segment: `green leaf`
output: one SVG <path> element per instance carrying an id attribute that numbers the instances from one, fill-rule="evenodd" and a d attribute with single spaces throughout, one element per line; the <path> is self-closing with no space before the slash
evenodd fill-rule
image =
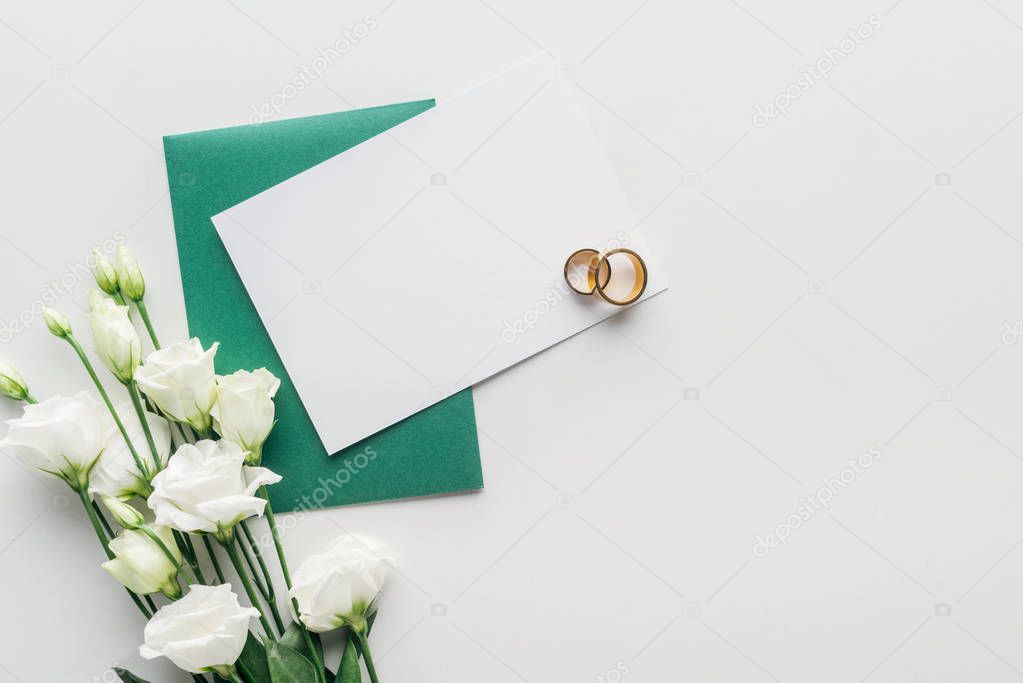
<path id="1" fill-rule="evenodd" d="M 279 642 L 295 650 L 314 662 L 314 658 L 307 648 L 305 639 L 303 636 L 303 630 L 297 622 L 291 622 L 281 637 Z M 318 634 L 314 633 L 309 633 L 311 638 L 320 662 L 324 662 L 324 655 L 322 642 Z"/>
<path id="2" fill-rule="evenodd" d="M 267 656 L 263 646 L 254 634 L 250 631 L 240 657 L 236 663 L 236 667 L 244 680 L 254 683 L 272 683 L 267 663 Z"/>
<path id="3" fill-rule="evenodd" d="M 269 645 L 267 649 L 267 663 L 272 683 L 316 683 L 318 679 L 317 671 L 312 662 L 296 650 L 277 641 Z"/>
<path id="4" fill-rule="evenodd" d="M 126 670 L 119 668 L 114 668 L 114 671 L 123 683 L 149 683 L 143 679 L 138 677 Z"/>
<path id="5" fill-rule="evenodd" d="M 361 683 L 361 670 L 359 662 L 359 655 L 352 639 L 347 637 L 344 646 L 344 651 L 341 660 L 337 680 L 338 683 Z"/>
<path id="6" fill-rule="evenodd" d="M 350 636 L 350 630 L 345 627 L 344 632 L 343 651 L 339 669 L 336 679 L 336 683 L 361 683 L 361 668 L 359 664 L 361 653 L 356 640 Z M 378 612 L 374 612 L 367 617 L 367 635 L 371 631 Z"/>
<path id="7" fill-rule="evenodd" d="M 326 683 L 337 683 L 337 679 L 335 674 L 328 667 L 324 669 Z"/>

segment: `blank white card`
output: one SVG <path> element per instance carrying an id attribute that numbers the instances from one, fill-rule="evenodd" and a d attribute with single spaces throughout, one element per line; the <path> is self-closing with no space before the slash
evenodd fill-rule
<path id="1" fill-rule="evenodd" d="M 562 279 L 565 259 L 576 249 L 629 246 L 645 258 L 650 270 L 645 299 L 667 288 L 643 239 L 633 231 L 636 221 L 579 105 L 571 81 L 557 78 L 553 64 L 538 59 L 440 105 L 212 218 L 214 223 L 278 351 L 328 452 L 335 452 L 624 310 L 593 297 L 571 293 Z"/>

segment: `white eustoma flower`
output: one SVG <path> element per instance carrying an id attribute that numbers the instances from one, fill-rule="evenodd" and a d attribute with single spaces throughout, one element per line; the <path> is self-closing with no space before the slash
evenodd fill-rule
<path id="1" fill-rule="evenodd" d="M 235 444 L 227 441 L 202 440 L 194 444 L 184 444 L 178 449 L 166 468 L 152 480 L 153 491 L 148 500 L 149 507 L 155 512 L 156 522 L 184 532 L 202 532 L 214 534 L 219 538 L 229 538 L 232 527 L 246 518 L 263 514 L 266 501 L 255 494 L 261 486 L 278 482 L 282 477 L 265 468 L 244 466 L 245 453 Z"/>
<path id="2" fill-rule="evenodd" d="M 216 389 L 214 359 L 219 343 L 215 343 L 205 351 L 198 339 L 193 339 L 175 344 L 151 353 L 135 373 L 135 379 L 140 389 L 167 415 L 179 422 L 187 423 L 205 435 L 209 432 L 211 424 L 210 411 L 216 399 Z"/>
<path id="3" fill-rule="evenodd" d="M 256 465 L 260 462 L 263 445 L 274 425 L 275 409 L 273 398 L 280 385 L 280 380 L 263 367 L 252 372 L 241 370 L 230 375 L 217 377 L 217 399 L 211 411 L 214 429 L 224 438 L 237 444 L 243 449 L 249 452 L 248 461 Z"/>
<path id="4" fill-rule="evenodd" d="M 25 381 L 20 374 L 13 366 L 0 362 L 0 394 L 16 400 L 23 400 L 29 396 L 29 390 Z"/>
<path id="5" fill-rule="evenodd" d="M 169 527 L 150 527 L 170 553 L 170 557 L 151 537 L 141 530 L 122 530 L 108 545 L 116 557 L 101 564 L 102 568 L 135 594 L 144 595 L 160 592 L 173 599 L 180 597 L 181 591 L 176 578 L 182 562 L 182 557 L 170 528 Z"/>
<path id="6" fill-rule="evenodd" d="M 95 353 L 109 370 L 123 383 L 131 381 L 141 361 L 141 342 L 138 334 L 129 317 L 128 307 L 119 305 L 96 290 L 90 290 L 89 295 L 90 311 L 88 317 L 92 331 Z"/>
<path id="7" fill-rule="evenodd" d="M 25 405 L 23 417 L 8 421 L 9 428 L 7 436 L 0 442 L 0 448 L 6 449 L 27 465 L 62 478 L 75 488 L 83 486 L 88 482 L 89 474 L 101 455 L 110 436 L 104 407 L 84 391 L 70 397 L 54 397 L 37 404 Z"/>
<path id="8" fill-rule="evenodd" d="M 90 480 L 90 491 L 116 498 L 127 498 L 138 495 L 144 497 L 150 493 L 150 489 L 139 470 L 123 436 L 107 412 L 110 434 L 106 449 L 93 470 Z M 117 406 L 117 411 L 137 453 L 150 472 L 155 472 L 157 468 L 139 419 L 131 403 L 125 402 Z M 170 424 L 163 418 L 147 411 L 146 418 L 162 464 L 167 461 L 171 448 Z"/>
<path id="9" fill-rule="evenodd" d="M 247 638 L 250 620 L 260 614 L 255 608 L 242 608 L 229 583 L 216 586 L 193 585 L 183 598 L 159 609 L 146 626 L 144 632 L 144 645 L 139 648 L 140 654 L 147 659 L 166 657 L 178 667 L 190 673 L 213 671 L 224 673 L 230 670 L 240 655 Z"/>
<path id="10" fill-rule="evenodd" d="M 347 625 L 364 629 L 366 617 L 375 609 L 375 601 L 385 582 L 390 568 L 396 563 L 379 542 L 363 535 L 351 535 L 337 538 L 321 553 L 313 555 L 306 559 L 293 575 L 293 586 L 289 593 L 298 603 L 301 620 L 311 631 L 322 633 Z"/>

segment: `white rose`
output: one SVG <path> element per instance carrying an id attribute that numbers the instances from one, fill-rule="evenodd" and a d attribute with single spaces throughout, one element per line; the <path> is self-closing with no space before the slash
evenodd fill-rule
<path id="1" fill-rule="evenodd" d="M 313 555 L 306 559 L 293 575 L 293 587 L 288 594 L 297 600 L 302 621 L 311 631 L 320 633 L 330 631 L 346 624 L 359 628 L 365 628 L 365 618 L 375 610 L 375 601 L 385 582 L 389 570 L 395 563 L 381 544 L 371 538 L 359 535 L 337 537 L 322 553 Z"/>
<path id="2" fill-rule="evenodd" d="M 217 399 L 211 411 L 214 429 L 223 437 L 237 444 L 250 453 L 249 462 L 258 464 L 261 458 L 262 448 L 274 425 L 275 409 L 273 400 L 281 381 L 263 367 L 252 372 L 241 370 L 230 375 L 217 377 Z"/>
<path id="3" fill-rule="evenodd" d="M 107 413 L 111 435 L 104 452 L 92 472 L 90 479 L 90 491 L 116 498 L 128 498 L 136 495 L 144 497 L 150 493 L 150 489 L 139 470 L 122 434 Z M 132 403 L 125 402 L 116 407 L 136 452 L 150 472 L 155 472 L 157 468 L 139 419 Z M 163 418 L 147 411 L 146 416 L 162 465 L 170 455 L 171 441 L 169 423 Z"/>
<path id="4" fill-rule="evenodd" d="M 122 530 L 108 545 L 116 557 L 100 565 L 128 589 L 137 594 L 144 595 L 160 592 L 173 599 L 181 596 L 181 590 L 177 582 L 178 570 L 182 562 L 182 556 L 177 546 L 171 529 L 167 527 L 152 527 L 153 531 L 171 554 L 173 561 L 157 543 L 144 532 L 139 530 Z"/>
<path id="5" fill-rule="evenodd" d="M 141 344 L 139 336 L 129 317 L 127 306 L 122 306 L 95 290 L 90 290 L 89 295 L 90 311 L 88 317 L 92 332 L 96 354 L 110 371 L 123 383 L 131 381 L 141 361 Z"/>
<path id="6" fill-rule="evenodd" d="M 54 397 L 37 404 L 25 405 L 23 417 L 8 421 L 9 433 L 0 443 L 0 448 L 8 449 L 20 460 L 30 466 L 62 478 L 76 489 L 87 484 L 90 472 L 103 451 L 110 435 L 104 407 L 86 392 L 81 392 L 71 397 Z"/>
<path id="7" fill-rule="evenodd" d="M 255 608 L 242 608 L 229 583 L 216 586 L 193 585 L 183 598 L 159 609 L 146 626 L 144 632 L 144 645 L 139 648 L 140 655 L 148 659 L 164 656 L 180 668 L 191 673 L 201 673 L 215 670 L 225 675 L 239 658 L 247 638 L 250 620 L 260 614 Z"/>
<path id="8" fill-rule="evenodd" d="M 236 444 L 222 440 L 218 442 L 203 440 L 194 444 L 185 444 L 180 447 L 164 469 L 152 481 L 153 491 L 148 500 L 148 506 L 155 512 L 157 524 L 163 524 L 184 532 L 204 532 L 227 538 L 229 530 L 238 522 L 249 517 L 262 515 L 267 501 L 255 495 L 261 486 L 278 482 L 282 477 L 265 468 L 244 466 L 244 453 Z"/>
<path id="9" fill-rule="evenodd" d="M 214 343 L 207 351 L 203 349 L 198 339 L 193 338 L 164 348 L 149 355 L 143 365 L 135 372 L 135 378 L 141 390 L 166 414 L 177 421 L 187 423 L 205 435 L 209 433 L 211 423 L 209 414 L 216 398 L 214 359 L 219 343 Z"/>

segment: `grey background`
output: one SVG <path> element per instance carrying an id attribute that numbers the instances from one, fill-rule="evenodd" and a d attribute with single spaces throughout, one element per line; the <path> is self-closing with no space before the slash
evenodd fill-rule
<path id="1" fill-rule="evenodd" d="M 540 50 L 550 52 L 577 83 L 649 242 L 671 277 L 672 290 L 483 384 L 475 392 L 487 488 L 484 493 L 364 506 L 291 517 L 285 540 L 294 562 L 345 528 L 388 540 L 401 560 L 374 636 L 384 681 L 1012 681 L 1022 679 L 1023 433 L 1020 429 L 1023 316 L 1023 229 L 1020 224 L 1023 9 L 1008 0 L 819 2 L 705 1 L 557 2 L 490 0 L 308 2 L 111 0 L 103 3 L 0 3 L 0 321 L 24 316 L 31 328 L 4 338 L 0 358 L 18 364 L 39 396 L 84 388 L 87 379 L 31 311 L 70 272 L 55 301 L 84 333 L 82 264 L 90 245 L 123 235 L 142 259 L 163 337 L 183 337 L 185 326 L 160 136 L 242 122 L 351 27 L 371 17 L 377 25 L 308 87 L 283 103 L 279 118 L 455 93 Z M 110 680 L 114 661 L 159 680 L 178 680 L 166 665 L 138 661 L 142 623 L 117 586 L 97 567 L 101 557 L 80 510 L 59 486 L 0 456 L 0 601 L 6 613 L 0 647 L 0 682 Z M 871 446 L 870 466 L 834 488 L 829 507 L 789 519 Z M 865 24 L 873 30 L 837 58 L 826 80 L 801 73 Z M 784 115 L 754 122 L 754 112 L 795 86 Z M 783 525 L 787 542 L 758 557 L 753 544 Z"/>

